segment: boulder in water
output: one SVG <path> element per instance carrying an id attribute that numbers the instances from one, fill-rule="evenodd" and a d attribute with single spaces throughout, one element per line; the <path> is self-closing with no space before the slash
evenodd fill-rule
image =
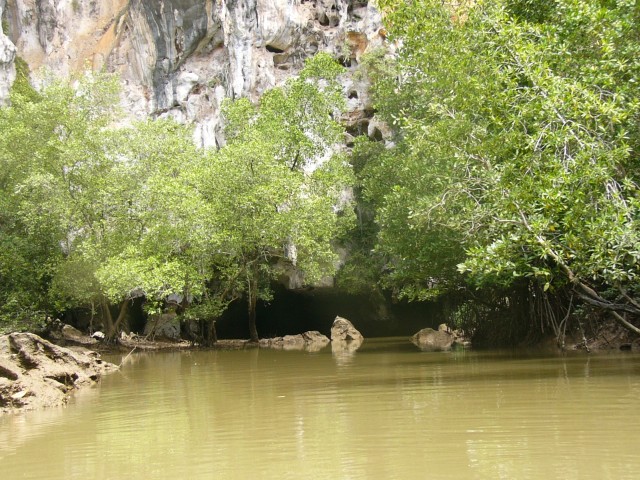
<path id="1" fill-rule="evenodd" d="M 331 329 L 331 340 L 332 352 L 339 364 L 347 364 L 363 343 L 364 338 L 360 332 L 356 329 L 350 321 L 337 315 Z"/>
<path id="2" fill-rule="evenodd" d="M 331 328 L 331 341 L 334 342 L 338 341 L 341 342 L 362 342 L 364 338 L 360 332 L 356 329 L 350 321 L 337 315 Z"/>
<path id="3" fill-rule="evenodd" d="M 318 351 L 324 347 L 330 342 L 329 338 L 317 331 L 310 331 L 295 335 L 287 335 L 283 337 L 278 337 L 260 340 L 260 346 L 264 348 L 268 348 L 290 350 L 304 350 L 312 352 Z"/>
<path id="4" fill-rule="evenodd" d="M 450 349 L 455 339 L 453 335 L 444 329 L 440 329 L 437 331 L 431 328 L 424 328 L 416 333 L 410 340 L 421 349 L 427 351 L 438 351 Z"/>

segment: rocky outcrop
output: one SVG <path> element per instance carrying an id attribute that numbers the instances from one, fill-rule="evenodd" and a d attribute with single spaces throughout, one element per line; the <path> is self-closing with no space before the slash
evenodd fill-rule
<path id="1" fill-rule="evenodd" d="M 27 333 L 15 333 L 0 337 L 0 413 L 14 412 L 19 409 L 33 409 L 64 404 L 68 401 L 70 394 L 77 388 L 94 384 L 99 380 L 102 375 L 117 369 L 115 365 L 102 361 L 97 353 L 86 350 L 72 350 L 55 345 L 33 334 Z"/>
<path id="2" fill-rule="evenodd" d="M 364 53 L 385 44 L 385 36 L 379 12 L 367 0 L 205 0 L 115 0 L 107 3 L 94 0 L 11 0 L 5 16 L 11 38 L 33 71 L 44 65 L 60 76 L 87 66 L 119 73 L 123 82 L 125 107 L 136 116 L 166 115 L 197 124 L 197 141 L 204 145 L 220 144 L 220 105 L 224 98 L 246 96 L 256 99 L 267 89 L 279 84 L 300 70 L 306 58 L 319 51 L 331 52 L 352 70 Z M 376 134 L 381 130 L 366 119 L 372 115 L 366 82 L 346 75 L 343 80 L 350 112 L 346 119 L 354 132 Z"/>
<path id="3" fill-rule="evenodd" d="M 259 343 L 260 347 L 265 348 L 270 348 L 288 350 L 304 350 L 312 352 L 315 352 L 320 350 L 329 344 L 330 340 L 324 335 L 317 331 L 309 331 L 296 335 L 287 335 L 283 337 L 278 337 L 266 339 L 261 339 Z"/>
<path id="4" fill-rule="evenodd" d="M 181 339 L 181 335 L 180 320 L 175 312 L 170 312 L 159 315 L 155 315 L 150 318 L 145 325 L 144 334 L 145 336 L 149 336 L 153 339 L 158 338 L 163 338 L 171 340 L 178 341 Z"/>
<path id="5" fill-rule="evenodd" d="M 429 351 L 438 351 L 450 349 L 455 340 L 454 335 L 444 329 L 435 330 L 431 328 L 424 328 L 416 333 L 411 339 L 412 342 L 422 350 Z"/>
<path id="6" fill-rule="evenodd" d="M 354 343 L 362 342 L 364 337 L 362 335 L 353 325 L 350 321 L 337 315 L 331 328 L 331 341 L 334 342 L 356 342 Z"/>
<path id="7" fill-rule="evenodd" d="M 0 22 L 0 107 L 1 107 L 7 104 L 9 99 L 9 90 L 15 78 L 16 73 L 14 63 L 15 54 L 16 50 L 14 45 L 8 38 L 3 30 L 3 22 Z M 4 18 L 3 15 L 6 2 L 5 0 L 0 0 L 0 18 Z"/>
<path id="8" fill-rule="evenodd" d="M 345 365 L 351 362 L 353 356 L 363 343 L 364 339 L 362 335 L 353 325 L 350 321 L 337 315 L 331 328 L 331 340 L 332 354 L 334 358 L 339 365 Z"/>
<path id="9" fill-rule="evenodd" d="M 49 332 L 48 338 L 57 344 L 62 346 L 73 345 L 92 346 L 98 344 L 98 339 L 94 337 L 87 335 L 70 325 L 64 324 L 57 330 Z"/>

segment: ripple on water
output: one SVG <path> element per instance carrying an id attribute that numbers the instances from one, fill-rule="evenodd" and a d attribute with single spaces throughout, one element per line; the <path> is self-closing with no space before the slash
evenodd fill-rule
<path id="1" fill-rule="evenodd" d="M 100 388 L 64 409 L 24 416 L 17 420 L 0 419 L 0 459 L 4 478 L 95 479 L 120 478 L 225 478 L 340 478 L 367 479 L 458 478 L 635 478 L 640 462 L 636 454 L 640 417 L 634 414 L 640 394 L 640 356 L 548 357 L 527 354 L 462 352 L 424 353 L 396 340 L 367 343 L 346 362 L 327 349 L 315 354 L 281 351 L 179 352 L 133 355 L 131 362 L 119 373 L 104 379 Z"/>

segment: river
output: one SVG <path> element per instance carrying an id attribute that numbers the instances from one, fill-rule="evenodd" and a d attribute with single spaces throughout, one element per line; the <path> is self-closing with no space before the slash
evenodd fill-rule
<path id="1" fill-rule="evenodd" d="M 5 479 L 255 479 L 627 479 L 640 478 L 640 355 L 622 353 L 590 355 L 581 352 L 563 356 L 538 352 L 481 352 L 465 350 L 437 353 L 421 352 L 405 339 L 368 339 L 354 355 L 332 353 L 330 346 L 317 353 L 269 350 L 164 352 L 132 355 L 120 372 L 104 378 L 100 386 L 79 393 L 67 407 L 0 417 L 0 478 Z"/>

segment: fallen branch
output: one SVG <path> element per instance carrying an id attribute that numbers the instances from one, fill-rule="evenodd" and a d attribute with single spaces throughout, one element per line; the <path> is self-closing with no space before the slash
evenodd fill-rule
<path id="1" fill-rule="evenodd" d="M 135 345 L 131 351 L 130 351 L 128 355 L 124 357 L 120 364 L 119 363 L 118 368 L 119 370 L 122 366 L 131 355 L 137 348 L 137 344 L 136 347 Z"/>

